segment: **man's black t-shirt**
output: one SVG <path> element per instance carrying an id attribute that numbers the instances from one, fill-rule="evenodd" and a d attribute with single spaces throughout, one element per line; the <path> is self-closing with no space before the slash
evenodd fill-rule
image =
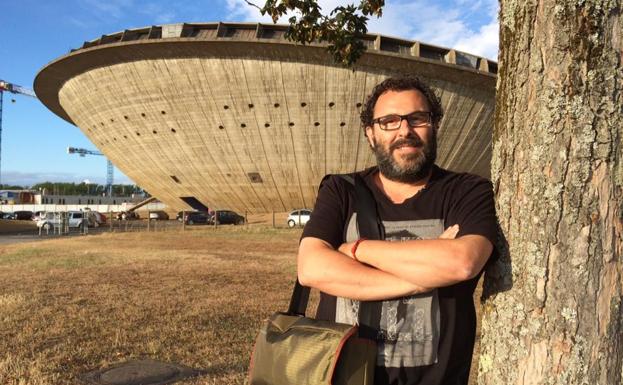
<path id="1" fill-rule="evenodd" d="M 383 302 L 375 384 L 426 385 L 451 385 L 467 384 L 475 335 L 476 317 L 472 296 L 479 277 L 425 293 Z M 431 177 L 425 188 L 400 204 L 395 204 L 378 189 L 373 180 L 378 168 L 370 168 L 359 173 L 374 195 L 379 215 L 385 228 L 386 240 L 436 239 L 448 226 L 459 224 L 459 236 L 470 234 L 482 235 L 495 244 L 497 229 L 491 182 L 472 174 L 456 173 L 434 167 Z M 358 238 L 353 187 L 339 176 L 329 176 L 321 185 L 315 207 L 303 233 L 303 237 L 316 237 L 328 242 L 336 249 L 344 242 L 354 241 Z M 317 312 L 318 318 L 353 324 L 357 318 L 359 302 L 351 299 L 333 297 L 323 293 Z"/>

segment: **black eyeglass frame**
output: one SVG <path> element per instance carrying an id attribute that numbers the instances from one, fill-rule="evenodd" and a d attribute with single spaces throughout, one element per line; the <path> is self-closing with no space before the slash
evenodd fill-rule
<path id="1" fill-rule="evenodd" d="M 372 120 L 373 126 L 376 122 L 378 124 L 380 129 L 386 131 L 394 131 L 400 129 L 403 120 L 406 120 L 409 127 L 413 128 L 418 127 L 423 127 L 432 124 L 432 120 L 433 114 L 431 111 L 414 111 L 410 113 L 405 115 L 393 114 L 389 114 Z M 415 114 L 420 114 L 418 115 L 426 114 L 428 117 L 428 122 L 417 125 L 411 125 L 408 118 Z M 387 128 L 387 124 L 386 122 L 385 129 L 379 120 L 389 117 L 399 117 L 400 121 L 396 128 Z"/>

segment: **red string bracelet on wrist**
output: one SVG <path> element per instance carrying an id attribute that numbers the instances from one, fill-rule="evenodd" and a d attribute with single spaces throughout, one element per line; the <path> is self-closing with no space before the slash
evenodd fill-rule
<path id="1" fill-rule="evenodd" d="M 354 244 L 351 250 L 351 253 L 353 257 L 356 261 L 361 262 L 356 256 L 356 251 L 358 247 L 363 241 L 367 240 L 367 238 L 359 238 Z"/>

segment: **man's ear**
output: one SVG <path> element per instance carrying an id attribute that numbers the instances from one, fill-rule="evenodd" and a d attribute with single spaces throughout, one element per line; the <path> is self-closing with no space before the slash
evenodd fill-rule
<path id="1" fill-rule="evenodd" d="M 365 135 L 367 139 L 370 146 L 370 147 L 374 147 L 373 134 L 373 127 L 369 126 L 366 126 L 365 131 Z"/>
<path id="2" fill-rule="evenodd" d="M 439 133 L 440 124 L 438 121 L 437 123 L 433 124 L 433 129 L 436 135 L 437 134 Z"/>

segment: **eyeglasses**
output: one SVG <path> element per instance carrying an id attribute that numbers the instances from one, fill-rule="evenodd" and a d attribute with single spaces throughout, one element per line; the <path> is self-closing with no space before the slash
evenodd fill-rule
<path id="1" fill-rule="evenodd" d="M 390 131 L 399 129 L 403 119 L 407 121 L 408 126 L 412 128 L 419 127 L 423 127 L 431 124 L 432 112 L 428 111 L 417 111 L 404 115 L 392 114 L 380 117 L 372 120 L 372 123 L 378 123 L 380 128 L 386 131 Z"/>

